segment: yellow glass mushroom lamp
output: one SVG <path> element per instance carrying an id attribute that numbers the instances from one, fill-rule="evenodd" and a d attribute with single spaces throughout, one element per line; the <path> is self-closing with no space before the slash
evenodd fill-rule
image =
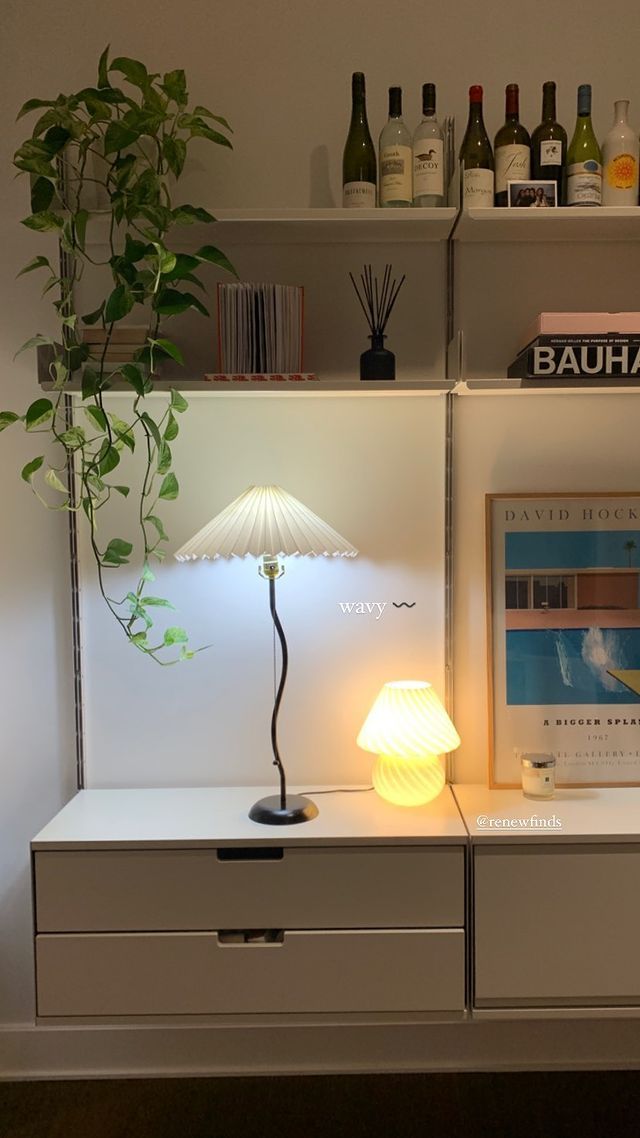
<path id="1" fill-rule="evenodd" d="M 460 737 L 431 684 L 425 681 L 409 680 L 387 682 L 381 689 L 356 740 L 360 748 L 378 755 L 372 774 L 373 787 L 383 799 L 400 806 L 418 806 L 435 799 L 445 786 L 445 773 L 441 757 L 460 746 Z"/>

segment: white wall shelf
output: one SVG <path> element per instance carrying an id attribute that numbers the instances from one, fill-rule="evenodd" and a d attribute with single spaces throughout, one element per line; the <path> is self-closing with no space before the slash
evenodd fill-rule
<path id="1" fill-rule="evenodd" d="M 605 241 L 623 242 L 640 240 L 640 207 L 560 207 L 546 211 L 502 208 L 458 210 L 454 207 L 405 209 L 345 209 L 333 208 L 228 209 L 212 210 L 216 220 L 215 225 L 197 224 L 176 229 L 181 247 L 190 247 L 214 240 L 222 245 L 263 244 L 267 245 L 331 243 L 429 243 L 446 241 L 450 234 L 458 242 L 483 242 L 557 241 L 582 242 Z M 88 233 L 88 245 L 105 245 L 108 233 L 105 215 L 97 212 L 92 215 Z"/>
<path id="2" fill-rule="evenodd" d="M 467 396 L 494 396 L 515 395 L 536 396 L 554 394 L 583 396 L 588 395 L 612 397 L 618 395 L 640 394 L 640 382 L 633 380 L 613 386 L 602 386 L 585 381 L 585 384 L 575 383 L 539 384 L 514 378 L 498 378 L 494 379 L 471 379 L 458 381 L 453 390 L 456 395 Z"/>
<path id="3" fill-rule="evenodd" d="M 640 207 L 561 207 L 544 210 L 499 207 L 491 209 L 469 209 L 460 213 L 453 235 L 455 241 L 468 243 L 523 242 L 627 242 L 640 240 Z"/>
<path id="4" fill-rule="evenodd" d="M 329 381 L 311 385 L 302 384 L 298 387 L 279 385 L 255 385 L 244 387 L 240 385 L 225 387 L 210 384 L 201 379 L 176 377 L 172 379 L 164 378 L 155 380 L 154 391 L 145 397 L 146 399 L 165 394 L 174 389 L 188 392 L 191 397 L 211 398 L 215 397 L 284 399 L 313 399 L 338 396 L 366 398 L 388 396 L 438 396 L 454 389 L 454 382 L 445 380 L 429 382 L 392 382 L 360 383 L 352 378 L 347 378 L 343 381 Z M 133 394 L 132 388 L 124 382 L 115 382 L 111 388 L 103 396 Z M 72 383 L 65 388 L 70 394 L 80 395 L 80 383 Z M 53 381 L 45 381 L 40 384 L 47 391 L 53 391 Z"/>
<path id="5" fill-rule="evenodd" d="M 215 224 L 197 223 L 192 226 L 177 227 L 168 240 L 184 248 L 196 247 L 206 242 L 218 244 L 224 249 L 227 245 L 272 245 L 328 243 L 429 243 L 446 241 L 452 231 L 458 212 L 456 208 L 374 209 L 313 208 L 299 209 L 216 209 L 211 210 L 216 219 Z M 104 246 L 108 238 L 106 215 L 96 212 L 92 216 L 88 230 L 88 245 Z"/>

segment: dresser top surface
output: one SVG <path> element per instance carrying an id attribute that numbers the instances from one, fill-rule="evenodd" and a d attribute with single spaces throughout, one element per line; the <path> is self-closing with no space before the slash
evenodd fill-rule
<path id="1" fill-rule="evenodd" d="M 640 842 L 640 787 L 608 788 L 577 788 L 557 789 L 553 798 L 546 800 L 526 799 L 520 789 L 493 790 L 481 785 L 455 784 L 454 792 L 471 838 L 474 844 L 498 843 L 601 842 Z"/>
<path id="2" fill-rule="evenodd" d="M 256 800 L 275 793 L 273 787 L 207 788 L 102 789 L 81 791 L 33 838 L 32 849 L 104 848 L 243 845 L 249 843 L 265 846 L 330 845 L 461 844 L 467 840 L 466 831 L 449 786 L 432 804 L 408 809 L 391 806 L 367 788 L 316 788 L 332 792 L 313 794 L 313 788 L 289 788 L 291 793 L 307 792 L 320 809 L 316 819 L 297 825 L 265 825 L 249 820 L 248 811 Z"/>

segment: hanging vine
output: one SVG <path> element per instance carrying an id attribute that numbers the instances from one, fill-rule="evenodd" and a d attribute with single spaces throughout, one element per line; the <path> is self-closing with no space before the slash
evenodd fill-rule
<path id="1" fill-rule="evenodd" d="M 130 644 L 163 665 L 193 657 L 185 629 L 173 625 L 154 635 L 154 610 L 174 608 L 168 600 L 153 593 L 153 562 L 162 560 L 168 536 L 160 515 L 161 506 L 178 498 L 179 484 L 173 469 L 172 445 L 179 432 L 179 417 L 189 405 L 179 390 L 171 390 L 161 414 L 152 414 L 146 398 L 154 389 L 154 372 L 163 359 L 185 365 L 179 346 L 163 334 L 165 321 L 192 308 L 206 317 L 209 311 L 191 288 L 205 289 L 198 272 L 206 263 L 236 274 L 227 257 L 213 245 L 204 245 L 192 254 L 171 251 L 181 227 L 216 220 L 204 207 L 172 203 L 173 184 L 181 178 L 190 145 L 199 139 L 230 148 L 228 121 L 199 105 L 190 110 L 184 70 L 152 75 L 141 62 L 122 56 L 109 61 L 108 47 L 99 59 L 97 85 L 52 100 L 30 99 L 17 116 L 40 112 L 31 135 L 15 153 L 14 165 L 31 178 L 31 214 L 21 223 L 33 231 L 57 234 L 62 252 L 59 268 L 43 255 L 36 256 L 18 275 L 43 270 L 47 273 L 43 293 L 52 292 L 60 324 L 58 339 L 36 335 L 21 347 L 47 353 L 52 396 L 37 398 L 23 413 L 0 411 L 0 431 L 16 423 L 43 440 L 38 453 L 21 470 L 22 478 L 48 509 L 81 511 L 86 517 L 101 595 Z M 137 584 L 123 596 L 114 595 L 113 570 L 130 563 L 136 539 L 103 535 L 99 516 L 114 494 L 128 497 L 133 488 L 117 475 L 126 451 L 143 455 L 135 512 L 141 561 Z M 141 310 L 148 335 L 130 362 L 111 364 L 110 353 L 117 330 L 135 309 Z M 86 239 L 90 216 L 86 202 L 88 189 L 99 192 L 107 204 L 108 257 L 100 263 Z M 88 265 L 103 265 L 109 286 L 95 311 L 79 314 L 75 307 L 76 287 Z M 131 390 L 133 404 L 125 422 L 111 410 L 104 396 L 117 380 Z M 68 418 L 66 393 L 79 378 L 80 393 L 72 423 Z M 100 327 L 100 345 L 87 344 L 82 328 Z"/>

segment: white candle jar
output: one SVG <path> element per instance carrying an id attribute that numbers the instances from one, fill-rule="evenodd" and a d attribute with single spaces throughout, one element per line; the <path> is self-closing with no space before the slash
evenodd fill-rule
<path id="1" fill-rule="evenodd" d="M 522 788 L 524 796 L 531 799 L 539 800 L 552 798 L 555 791 L 555 767 L 556 763 L 555 756 L 548 754 L 522 754 L 521 759 L 521 766 Z"/>

